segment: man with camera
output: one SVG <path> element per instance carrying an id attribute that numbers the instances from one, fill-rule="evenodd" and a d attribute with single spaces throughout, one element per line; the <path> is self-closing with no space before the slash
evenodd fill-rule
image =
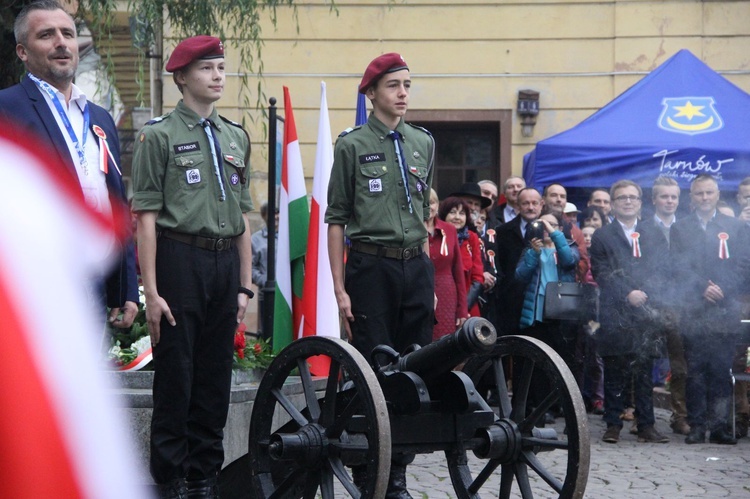
<path id="1" fill-rule="evenodd" d="M 518 216 L 509 222 L 497 226 L 493 231 L 489 231 L 484 239 L 488 269 L 497 274 L 497 282 L 494 292 L 496 316 L 493 322 L 499 334 L 513 334 L 518 332 L 524 293 L 525 284 L 518 281 L 514 277 L 516 266 L 529 238 L 527 232 L 530 223 L 536 220 L 540 215 L 543 204 L 541 194 L 534 188 L 523 188 L 518 195 L 518 205 L 520 212 Z"/>

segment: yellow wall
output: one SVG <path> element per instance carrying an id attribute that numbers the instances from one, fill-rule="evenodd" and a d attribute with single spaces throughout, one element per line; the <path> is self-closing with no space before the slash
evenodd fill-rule
<path id="1" fill-rule="evenodd" d="M 291 9 L 279 9 L 276 29 L 267 21 L 263 26 L 264 91 L 279 100 L 279 114 L 283 115 L 283 84 L 290 88 L 309 191 L 314 163 L 321 80 L 326 81 L 333 137 L 353 124 L 357 85 L 369 60 L 384 52 L 401 52 L 412 71 L 411 109 L 515 109 L 518 89 L 539 90 L 541 110 L 533 138 L 522 137 L 520 124 L 515 113 L 512 134 L 512 167 L 515 174 L 521 173 L 522 156 L 539 140 L 569 128 L 593 113 L 682 48 L 686 48 L 743 89 L 750 92 L 750 1 L 527 1 L 521 2 L 480 0 L 461 2 L 418 0 L 387 2 L 383 0 L 336 1 L 337 16 L 324 1 L 299 1 L 297 9 L 299 33 Z M 267 149 L 261 124 L 249 127 L 254 143 L 252 192 L 257 206 L 266 198 Z M 238 109 L 238 78 L 230 76 L 220 112 L 236 120 L 244 113 L 260 121 L 256 110 Z M 165 80 L 164 104 L 167 111 L 180 97 L 169 78 Z M 236 55 L 228 53 L 228 73 L 238 72 Z M 174 42 L 167 40 L 167 52 Z"/>

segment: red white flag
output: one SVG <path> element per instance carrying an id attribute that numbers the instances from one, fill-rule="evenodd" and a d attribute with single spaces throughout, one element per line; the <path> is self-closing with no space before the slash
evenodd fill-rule
<path id="1" fill-rule="evenodd" d="M 338 317 L 338 308 L 333 289 L 333 281 L 328 253 L 327 228 L 324 217 L 327 206 L 327 190 L 333 162 L 333 152 L 325 82 L 321 82 L 321 101 L 315 167 L 313 179 L 313 190 L 308 238 L 305 276 L 303 292 L 303 336 L 324 336 L 339 337 L 340 333 Z M 311 360 L 311 372 L 316 375 L 328 375 L 328 358 L 319 357 Z"/>
<path id="2" fill-rule="evenodd" d="M 285 111 L 284 134 L 284 148 L 282 160 L 282 174 L 279 207 L 279 216 L 276 279 L 276 291 L 274 301 L 273 346 L 277 353 L 302 334 L 302 307 L 303 285 L 309 217 L 308 201 L 300 149 L 289 90 L 283 86 Z"/>
<path id="3" fill-rule="evenodd" d="M 150 497 L 149 492 L 138 485 L 144 473 L 138 470 L 126 421 L 102 370 L 103 355 L 99 348 L 104 322 L 103 310 L 98 316 L 92 309 L 84 284 L 106 272 L 104 255 L 110 252 L 114 235 L 113 222 L 87 208 L 73 176 L 66 173 L 64 165 L 51 165 L 43 145 L 29 144 L 27 135 L 8 132 L 13 126 L 0 126 L 0 207 L 5 216 L 0 217 L 0 330 L 3 338 L 0 350 L 0 452 L 4 459 L 0 470 L 0 498 L 101 498 L 126 499 Z"/>

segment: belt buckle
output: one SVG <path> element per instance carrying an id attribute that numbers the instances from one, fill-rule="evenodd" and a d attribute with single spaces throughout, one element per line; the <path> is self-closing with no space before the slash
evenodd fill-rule
<path id="1" fill-rule="evenodd" d="M 406 248 L 405 250 L 404 248 L 402 255 L 404 260 L 409 260 L 415 256 L 417 256 L 413 253 L 415 253 L 414 248 Z"/>
<path id="2" fill-rule="evenodd" d="M 215 249 L 217 251 L 221 251 L 225 250 L 228 242 L 228 240 L 223 238 L 220 238 L 216 240 Z"/>

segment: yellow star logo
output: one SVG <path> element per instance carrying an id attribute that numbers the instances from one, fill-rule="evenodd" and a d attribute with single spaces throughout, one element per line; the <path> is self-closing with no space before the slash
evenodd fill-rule
<path id="1" fill-rule="evenodd" d="M 706 107 L 704 106 L 697 106 L 693 105 L 690 101 L 686 101 L 688 102 L 683 106 L 674 106 L 675 110 L 676 109 L 680 111 L 673 117 L 679 117 L 683 116 L 690 120 L 696 116 L 706 116 L 700 111 Z"/>

